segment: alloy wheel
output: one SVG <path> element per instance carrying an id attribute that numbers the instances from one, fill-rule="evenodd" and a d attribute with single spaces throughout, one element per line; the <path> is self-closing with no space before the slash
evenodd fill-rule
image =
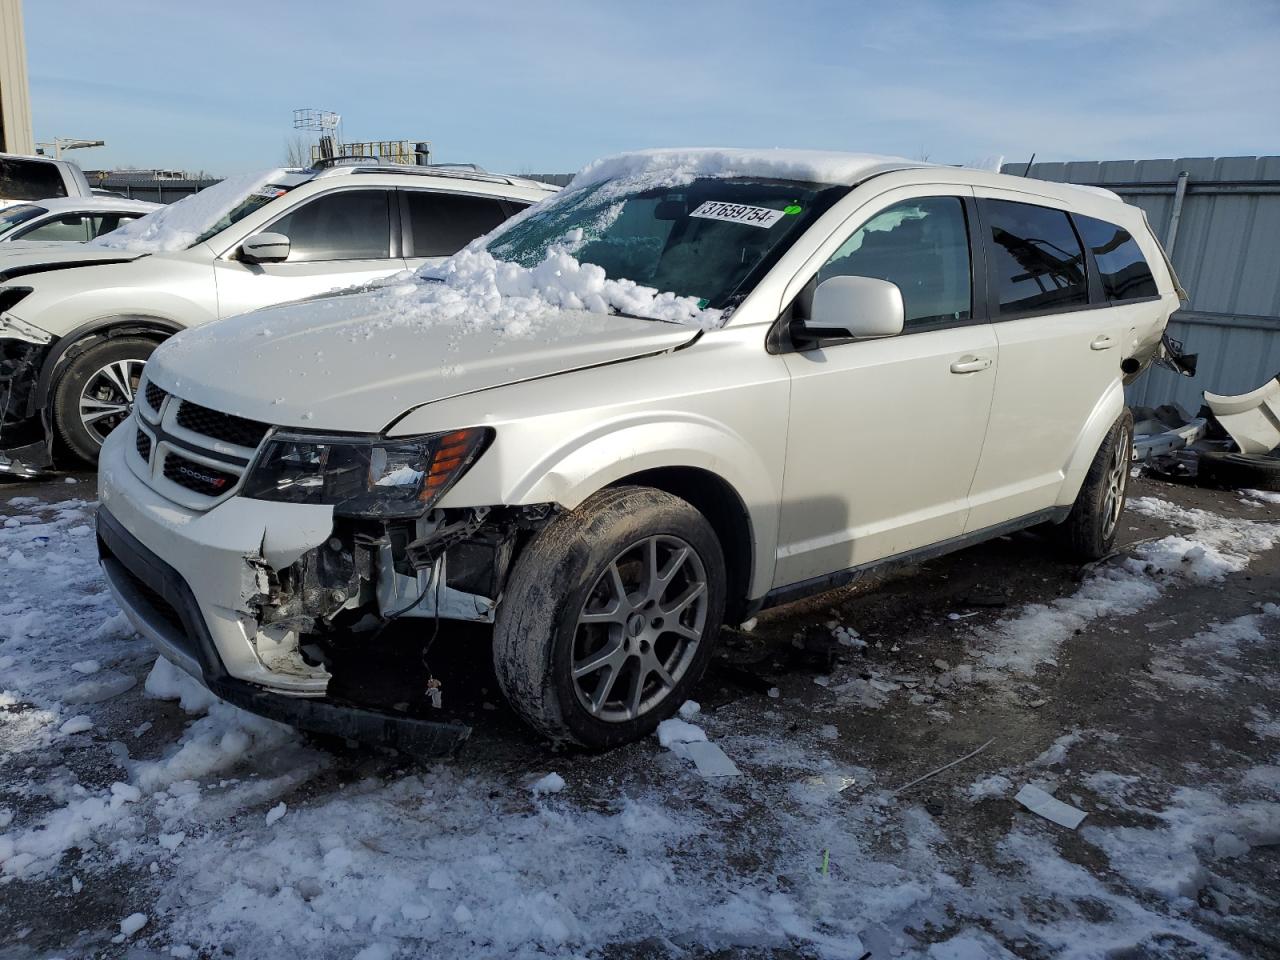
<path id="1" fill-rule="evenodd" d="M 136 392 L 145 363 L 143 359 L 125 359 L 111 362 L 94 372 L 86 381 L 79 398 L 79 415 L 84 428 L 97 443 L 101 444 L 109 433 L 127 417 L 132 409 Z"/>
<path id="2" fill-rule="evenodd" d="M 686 541 L 670 535 L 654 535 L 629 546 L 607 564 L 590 591 L 578 616 L 572 651 L 572 679 L 579 702 L 595 719 L 615 723 L 631 721 L 649 713 L 668 697 L 687 672 L 703 639 L 709 604 L 707 574 L 702 559 Z"/>
<path id="3" fill-rule="evenodd" d="M 1128 430 L 1122 430 L 1111 456 L 1106 475 L 1103 505 L 1103 529 L 1104 539 L 1110 539 L 1117 527 L 1123 507 L 1125 490 L 1127 486 L 1129 458 L 1131 445 Z"/>

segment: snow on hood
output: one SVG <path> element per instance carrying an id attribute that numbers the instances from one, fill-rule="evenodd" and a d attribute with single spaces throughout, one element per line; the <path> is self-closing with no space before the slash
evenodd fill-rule
<path id="1" fill-rule="evenodd" d="M 851 185 L 880 170 L 924 167 L 930 165 L 890 156 L 811 150 L 719 148 L 664 148 L 619 154 L 597 160 L 584 167 L 567 187 L 565 192 L 607 180 L 645 180 L 655 186 L 677 185 L 699 177 L 755 177 Z"/>
<path id="2" fill-rule="evenodd" d="M 102 247 L 142 253 L 169 252 L 187 249 L 202 234 L 234 209 L 247 197 L 271 182 L 287 175 L 287 170 L 276 169 L 229 178 L 124 225 L 85 244 L 86 247 Z"/>
<path id="3" fill-rule="evenodd" d="M 163 388 L 207 407 L 277 425 L 313 430 L 372 432 L 382 430 L 410 409 L 433 401 L 517 382 L 673 349 L 698 335 L 696 327 L 620 316 L 541 301 L 541 313 L 531 305 L 537 298 L 505 297 L 491 289 L 484 304 L 450 286 L 419 281 L 279 306 L 190 329 L 166 341 L 148 361 L 147 376 Z"/>

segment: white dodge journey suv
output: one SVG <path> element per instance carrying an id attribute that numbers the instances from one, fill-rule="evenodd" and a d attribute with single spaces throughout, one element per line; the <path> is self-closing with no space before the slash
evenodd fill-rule
<path id="1" fill-rule="evenodd" d="M 135 625 L 164 655 L 228 700 L 308 729 L 445 749 L 467 733 L 449 718 L 434 674 L 401 711 L 379 710 L 343 691 L 342 672 L 366 657 L 388 621 L 418 619 L 405 640 L 425 656 L 442 619 L 490 622 L 497 679 L 516 712 L 550 738 L 598 748 L 642 736 L 675 711 L 709 662 L 721 622 L 740 623 L 758 609 L 843 584 L 887 563 L 927 557 L 1033 525 L 1052 525 L 1076 556 L 1099 557 L 1112 547 L 1125 496 L 1132 432 L 1122 384 L 1166 348 L 1161 337 L 1180 292 L 1141 211 L 1102 191 L 872 156 L 772 151 L 685 150 L 630 154 L 592 164 L 567 187 L 408 283 L 269 309 L 185 333 L 161 345 L 146 368 L 142 402 L 103 447 L 98 532 L 105 576 Z"/>

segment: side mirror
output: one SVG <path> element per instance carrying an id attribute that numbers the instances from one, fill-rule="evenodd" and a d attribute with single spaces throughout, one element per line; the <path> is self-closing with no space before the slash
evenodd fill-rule
<path id="1" fill-rule="evenodd" d="M 252 263 L 264 263 L 285 261 L 290 253 L 290 239 L 285 235 L 267 232 L 253 235 L 244 240 L 240 249 L 240 259 Z"/>
<path id="2" fill-rule="evenodd" d="M 905 314 L 901 291 L 896 284 L 879 279 L 857 276 L 837 276 L 820 283 L 814 292 L 810 318 L 793 322 L 791 326 L 792 340 L 798 344 L 809 343 L 827 339 L 854 338 L 862 339 L 892 337 L 902 332 Z"/>

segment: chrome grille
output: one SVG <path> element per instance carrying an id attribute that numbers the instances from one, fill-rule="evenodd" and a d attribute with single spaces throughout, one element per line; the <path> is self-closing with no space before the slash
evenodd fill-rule
<path id="1" fill-rule="evenodd" d="M 270 428 L 268 424 L 229 414 L 218 412 L 188 401 L 181 401 L 176 419 L 178 425 L 190 431 L 241 447 L 256 448 Z"/>

